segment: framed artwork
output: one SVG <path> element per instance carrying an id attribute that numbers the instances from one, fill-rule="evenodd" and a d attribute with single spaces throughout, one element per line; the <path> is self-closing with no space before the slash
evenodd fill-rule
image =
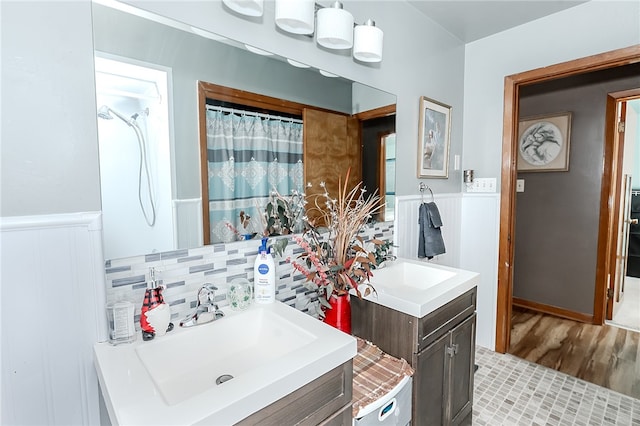
<path id="1" fill-rule="evenodd" d="M 425 97 L 420 97 L 420 104 L 419 136 L 418 147 L 418 178 L 448 178 L 448 171 L 450 140 L 451 114 L 451 107 L 441 103 Z"/>
<path id="2" fill-rule="evenodd" d="M 518 171 L 534 172 L 569 171 L 569 158 L 571 115 L 570 111 L 554 114 L 525 118 L 519 121 L 518 130 L 518 152 L 517 167 Z"/>

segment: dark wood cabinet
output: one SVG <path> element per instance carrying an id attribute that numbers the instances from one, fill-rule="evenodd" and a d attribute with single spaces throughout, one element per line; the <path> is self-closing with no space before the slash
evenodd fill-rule
<path id="1" fill-rule="evenodd" d="M 288 395 L 248 417 L 236 424 L 244 426 L 254 425 L 267 426 L 295 425 L 300 426 L 344 426 L 351 425 L 352 405 L 353 360 L 349 360 L 342 365 L 337 367 Z"/>
<path id="2" fill-rule="evenodd" d="M 475 356 L 475 343 L 476 305 L 477 291 L 475 287 L 467 292 L 422 318 L 417 318 L 369 301 L 352 298 L 352 328 L 353 334 L 371 342 L 390 355 L 408 360 L 414 369 L 412 396 L 412 425 L 417 426 L 450 425 L 471 425 L 473 394 L 473 379 Z"/>

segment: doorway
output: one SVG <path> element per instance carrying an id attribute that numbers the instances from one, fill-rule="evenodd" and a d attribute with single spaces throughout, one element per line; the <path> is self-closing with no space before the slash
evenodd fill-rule
<path id="1" fill-rule="evenodd" d="M 640 151 L 640 134 L 637 129 L 640 116 L 640 96 L 634 96 L 634 90 L 611 95 L 617 99 L 615 110 L 616 124 L 618 128 L 618 138 L 621 143 L 619 165 L 617 169 L 621 175 L 619 200 L 616 204 L 618 223 L 618 229 L 616 249 L 612 254 L 612 262 L 614 262 L 615 274 L 608 292 L 605 324 L 640 332 L 640 228 L 638 221 L 640 206 L 640 161 L 638 160 Z M 629 97 L 624 95 L 631 92 Z"/>
<path id="2" fill-rule="evenodd" d="M 569 62 L 505 77 L 505 94 L 502 173 L 501 182 L 501 207 L 498 276 L 496 327 L 496 352 L 505 353 L 509 347 L 510 341 L 513 288 L 513 269 L 515 233 L 515 193 L 517 172 L 516 167 L 516 156 L 517 126 L 519 114 L 518 100 L 520 88 L 526 85 L 584 73 L 632 64 L 640 62 L 640 47 L 634 46 Z M 598 249 L 598 265 L 596 272 L 593 324 L 604 324 L 605 308 L 606 280 L 611 268 L 606 245 L 612 241 L 608 225 L 612 222 L 612 212 L 607 207 L 612 185 L 613 152 L 605 151 L 599 224 Z M 608 125 L 606 137 L 608 141 L 613 137 Z"/>

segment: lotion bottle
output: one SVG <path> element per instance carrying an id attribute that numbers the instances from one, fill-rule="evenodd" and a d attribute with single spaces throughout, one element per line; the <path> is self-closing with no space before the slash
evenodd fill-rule
<path id="1" fill-rule="evenodd" d="M 262 238 L 262 243 L 259 249 L 254 266 L 254 288 L 255 302 L 263 304 L 273 303 L 275 300 L 275 266 L 273 258 L 267 245 L 268 238 Z"/>

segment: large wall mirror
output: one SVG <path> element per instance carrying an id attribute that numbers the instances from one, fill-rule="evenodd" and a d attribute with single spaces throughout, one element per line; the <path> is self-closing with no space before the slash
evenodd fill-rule
<path id="1" fill-rule="evenodd" d="M 286 60 L 184 24 L 115 2 L 92 3 L 96 67 L 96 85 L 105 259 L 110 259 L 200 246 L 207 240 L 203 234 L 203 209 L 199 120 L 204 113 L 199 106 L 198 85 L 202 82 L 310 106 L 316 109 L 358 118 L 360 139 L 354 142 L 362 147 L 361 179 L 369 189 L 380 189 L 387 197 L 387 208 L 379 220 L 393 220 L 393 202 L 395 175 L 395 139 L 389 135 L 389 128 L 395 129 L 396 96 L 361 84 Z M 306 137 L 304 142 L 312 152 L 327 152 L 322 144 L 312 149 L 315 138 Z"/>

